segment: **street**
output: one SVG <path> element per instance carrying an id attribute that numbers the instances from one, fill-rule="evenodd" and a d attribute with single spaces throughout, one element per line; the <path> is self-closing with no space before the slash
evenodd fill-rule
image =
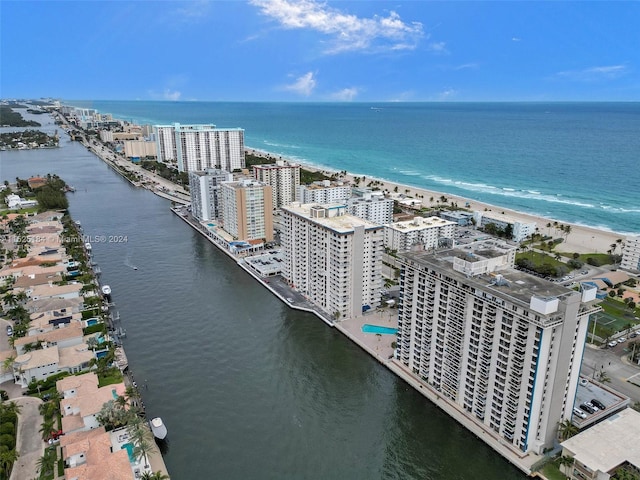
<path id="1" fill-rule="evenodd" d="M 588 344 L 585 349 L 581 370 L 581 374 L 587 377 L 592 378 L 603 370 L 611 380 L 608 385 L 617 391 L 631 398 L 632 402 L 640 402 L 640 386 L 635 385 L 627 381 L 630 378 L 636 376 L 634 382 L 640 385 L 640 366 L 635 366 L 621 360 L 620 358 L 628 354 L 623 351 L 624 345 L 619 345 L 613 348 L 602 349 Z"/>

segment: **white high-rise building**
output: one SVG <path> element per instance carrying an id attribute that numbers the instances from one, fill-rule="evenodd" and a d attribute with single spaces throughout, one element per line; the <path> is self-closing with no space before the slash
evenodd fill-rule
<path id="1" fill-rule="evenodd" d="M 296 201 L 303 204 L 314 203 L 324 204 L 333 203 L 342 203 L 347 201 L 351 196 L 351 186 L 342 182 L 333 182 L 329 180 L 323 180 L 307 185 L 300 185 L 297 189 Z"/>
<path id="2" fill-rule="evenodd" d="M 201 221 L 208 221 L 213 220 L 221 215 L 220 198 L 220 186 L 222 182 L 226 182 L 234 180 L 232 174 L 226 171 L 217 169 L 208 169 L 202 172 L 189 172 L 189 181 L 192 211 L 192 215 Z"/>
<path id="3" fill-rule="evenodd" d="M 505 230 L 509 225 L 512 230 L 512 239 L 517 242 L 521 242 L 536 232 L 536 222 L 525 223 L 507 215 L 491 211 L 475 211 L 473 214 L 477 227 L 485 228 L 489 224 L 493 224 L 498 228 Z"/>
<path id="4" fill-rule="evenodd" d="M 281 233 L 281 241 L 285 257 L 283 275 L 293 287 L 337 320 L 362 315 L 363 310 L 379 305 L 382 282 L 383 227 L 346 213 L 346 206 L 337 204 L 322 205 L 314 204 L 301 204 L 297 203 L 282 207 L 284 228 Z"/>
<path id="5" fill-rule="evenodd" d="M 216 168 L 231 172 L 245 167 L 244 130 L 239 128 L 225 129 L 216 128 L 215 125 L 183 125 L 176 123 L 172 125 L 155 125 L 154 130 L 156 138 L 158 161 L 166 163 L 175 163 L 179 171 L 185 172 L 196 171 L 202 171 L 208 168 Z"/>
<path id="6" fill-rule="evenodd" d="M 396 360 L 423 382 L 424 386 L 456 403 L 468 418 L 468 423 L 481 423 L 496 441 L 509 443 L 521 451 L 541 453 L 556 443 L 558 424 L 571 418 L 590 314 L 600 310 L 596 303 L 596 287 L 587 287 L 578 292 L 513 269 L 514 248 L 491 241 L 470 244 L 459 250 L 454 249 L 435 253 L 400 253 L 401 282 Z"/>
<path id="7" fill-rule="evenodd" d="M 453 242 L 456 223 L 434 216 L 426 218 L 422 217 L 416 217 L 412 220 L 393 223 L 385 226 L 385 247 L 396 252 L 427 250 L 443 246 L 453 246 Z"/>
<path id="8" fill-rule="evenodd" d="M 621 268 L 626 270 L 635 271 L 640 271 L 640 236 L 631 236 L 626 238 L 622 252 Z"/>
<path id="9" fill-rule="evenodd" d="M 220 199 L 222 212 L 221 217 L 223 229 L 237 240 L 245 241 L 262 240 L 269 242 L 273 240 L 273 220 L 272 187 L 256 181 L 243 180 L 221 183 Z"/>
<path id="10" fill-rule="evenodd" d="M 296 191 L 300 184 L 300 164 L 289 164 L 282 161 L 277 161 L 276 164 L 256 165 L 253 168 L 254 177 L 259 181 L 272 186 L 273 192 L 273 205 L 276 209 L 296 201 Z"/>
<path id="11" fill-rule="evenodd" d="M 348 210 L 350 214 L 360 217 L 375 223 L 385 225 L 393 222 L 393 216 L 394 200 L 385 198 L 382 192 L 377 193 L 367 189 L 360 189 L 354 188 L 352 191 L 353 197 L 348 200 Z"/>

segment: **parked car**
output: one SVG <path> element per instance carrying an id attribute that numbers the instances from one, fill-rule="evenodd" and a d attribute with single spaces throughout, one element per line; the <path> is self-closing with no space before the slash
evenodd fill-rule
<path id="1" fill-rule="evenodd" d="M 629 336 L 631 338 L 636 338 L 638 334 L 636 332 L 632 332 Z"/>
<path id="2" fill-rule="evenodd" d="M 596 413 L 594 409 L 585 404 L 580 404 L 579 407 L 579 409 L 590 414 Z"/>
<path id="3" fill-rule="evenodd" d="M 612 341 L 608 343 L 608 346 L 611 348 L 615 347 L 617 344 L 617 342 L 616 341 Z"/>
<path id="4" fill-rule="evenodd" d="M 621 337 L 616 341 L 620 344 L 625 342 L 626 341 L 626 337 Z"/>
<path id="5" fill-rule="evenodd" d="M 596 407 L 601 410 L 604 410 L 605 408 L 604 404 L 596 399 L 591 399 L 590 403 L 592 404 Z"/>
<path id="6" fill-rule="evenodd" d="M 583 419 L 587 418 L 587 414 L 578 408 L 574 407 L 573 410 L 573 414 Z"/>
<path id="7" fill-rule="evenodd" d="M 586 405 L 594 410 L 594 412 L 598 412 L 599 410 L 599 408 L 590 402 L 585 402 L 585 406 Z"/>
<path id="8" fill-rule="evenodd" d="M 11 326 L 9 324 L 6 328 L 7 336 L 10 337 L 13 335 L 13 330 Z"/>

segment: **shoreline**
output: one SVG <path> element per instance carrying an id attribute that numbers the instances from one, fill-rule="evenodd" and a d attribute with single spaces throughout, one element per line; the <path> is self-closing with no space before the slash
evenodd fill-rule
<path id="1" fill-rule="evenodd" d="M 456 203 L 462 208 L 472 211 L 483 211 L 487 210 L 502 213 L 519 221 L 528 223 L 535 222 L 539 233 L 556 237 L 564 237 L 553 225 L 571 225 L 571 232 L 563 242 L 556 247 L 557 252 L 576 253 L 606 253 L 619 238 L 624 241 L 627 236 L 636 234 L 629 232 L 617 232 L 597 227 L 568 222 L 516 210 L 511 208 L 437 191 L 365 175 L 367 182 L 371 180 L 379 182 L 377 186 L 382 190 L 393 192 L 397 186 L 399 192 L 422 200 L 423 207 L 430 207 L 429 199 L 433 197 L 435 201 L 443 196 L 447 198 L 449 203 Z M 245 151 L 264 156 L 270 159 L 285 161 L 298 164 L 307 171 L 318 172 L 341 173 L 338 170 L 320 167 L 271 153 L 264 150 L 245 146 Z M 361 176 L 348 171 L 347 174 L 342 176 L 341 180 L 355 185 L 354 179 Z M 469 207 L 463 207 L 468 203 Z"/>

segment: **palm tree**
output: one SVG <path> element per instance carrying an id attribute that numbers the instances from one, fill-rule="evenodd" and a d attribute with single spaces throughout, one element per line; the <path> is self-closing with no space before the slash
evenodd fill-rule
<path id="1" fill-rule="evenodd" d="M 563 472 L 562 466 L 563 467 L 570 467 L 572 466 L 574 462 L 574 458 L 573 457 L 565 456 L 561 456 L 558 460 L 558 465 L 561 472 Z"/>
<path id="2" fill-rule="evenodd" d="M 42 438 L 45 442 L 46 441 L 50 438 L 51 433 L 54 429 L 54 422 L 55 422 L 53 418 L 45 418 L 45 419 L 41 425 L 41 427 L 39 430 L 40 434 L 41 432 Z"/>
<path id="3" fill-rule="evenodd" d="M 606 371 L 602 370 L 596 375 L 596 380 L 603 384 L 612 382 L 611 381 L 611 379 L 608 375 Z"/>
<path id="4" fill-rule="evenodd" d="M 4 451 L 0 452 L 0 466 L 4 474 L 3 478 L 9 478 L 12 468 L 13 464 L 16 462 L 19 457 L 19 453 L 14 449 L 12 450 Z"/>
<path id="5" fill-rule="evenodd" d="M 15 306 L 18 302 L 16 296 L 16 295 L 11 292 L 9 292 L 3 296 L 3 301 L 5 305 L 11 306 Z"/>
<path id="6" fill-rule="evenodd" d="M 37 470 L 41 475 L 48 476 L 52 474 L 56 464 L 57 455 L 56 457 L 55 449 L 47 448 L 45 451 L 43 456 L 38 459 L 37 464 Z"/>
<path id="7" fill-rule="evenodd" d="M 560 423 L 558 428 L 558 432 L 559 436 L 562 441 L 566 440 L 577 434 L 579 431 L 577 427 L 569 420 L 565 420 L 565 421 Z"/>
<path id="8" fill-rule="evenodd" d="M 169 480 L 170 477 L 164 474 L 160 471 L 153 472 L 155 473 L 146 472 L 141 476 L 141 480 Z"/>

